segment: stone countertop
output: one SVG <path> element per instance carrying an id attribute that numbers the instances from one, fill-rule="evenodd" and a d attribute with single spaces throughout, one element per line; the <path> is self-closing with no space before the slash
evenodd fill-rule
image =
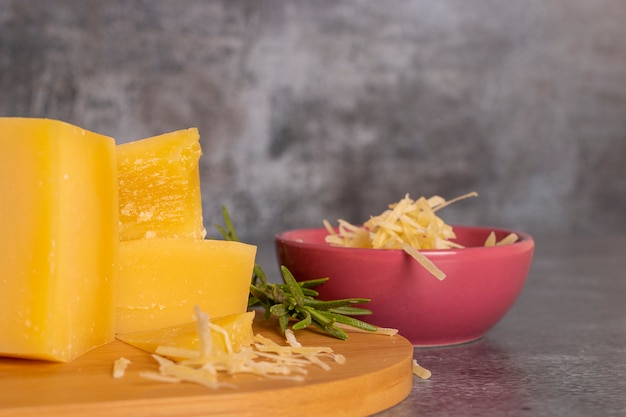
<path id="1" fill-rule="evenodd" d="M 415 348 L 414 358 L 423 366 L 432 371 L 430 380 L 415 379 L 413 389 L 409 397 L 397 405 L 376 415 L 380 417 L 435 416 L 585 416 L 626 416 L 626 257 L 623 251 L 626 246 L 626 236 L 576 239 L 560 237 L 536 238 L 535 258 L 524 291 L 511 311 L 481 340 L 467 344 L 443 348 Z M 268 270 L 273 261 L 273 244 L 259 245 L 259 262 Z"/>

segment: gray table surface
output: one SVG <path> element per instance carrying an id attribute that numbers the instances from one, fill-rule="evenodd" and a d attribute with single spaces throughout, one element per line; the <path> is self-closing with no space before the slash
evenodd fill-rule
<path id="1" fill-rule="evenodd" d="M 524 291 L 514 306 L 503 320 L 478 341 L 453 347 L 441 348 L 415 349 L 414 356 L 421 365 L 433 371 L 430 380 L 415 379 L 412 391 L 408 398 L 395 406 L 376 415 L 376 417 L 441 416 L 626 416 L 626 236 L 577 239 L 560 237 L 536 238 L 535 258 Z M 272 243 L 259 245 L 259 262 L 266 268 L 274 267 Z"/>

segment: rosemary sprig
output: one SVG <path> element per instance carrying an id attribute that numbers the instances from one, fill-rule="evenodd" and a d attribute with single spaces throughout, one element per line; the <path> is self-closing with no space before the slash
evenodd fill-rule
<path id="1" fill-rule="evenodd" d="M 286 266 L 280 268 L 284 284 L 269 283 L 262 267 L 255 263 L 251 281 L 248 307 L 260 306 L 264 308 L 265 319 L 274 316 L 278 318 L 280 327 L 283 333 L 293 321 L 291 328 L 295 330 L 303 329 L 311 325 L 315 326 L 331 336 L 344 340 L 348 337 L 346 333 L 334 323 L 339 323 L 367 331 L 376 331 L 377 327 L 349 316 L 372 314 L 370 310 L 354 306 L 371 301 L 365 298 L 350 298 L 328 301 L 319 300 L 315 298 L 320 294 L 312 288 L 327 282 L 329 278 L 322 278 L 298 282 Z M 222 206 L 222 213 L 224 220 L 224 227 L 215 225 L 226 241 L 240 241 L 231 218 L 226 208 Z"/>

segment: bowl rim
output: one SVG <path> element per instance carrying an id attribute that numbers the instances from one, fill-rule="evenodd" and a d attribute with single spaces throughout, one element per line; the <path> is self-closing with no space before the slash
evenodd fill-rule
<path id="1" fill-rule="evenodd" d="M 420 249 L 420 252 L 430 255 L 440 255 L 444 256 L 460 252 L 467 253 L 470 251 L 492 251 L 498 249 L 516 247 L 521 245 L 534 246 L 534 237 L 528 233 L 512 229 L 499 227 L 453 224 L 449 225 L 454 229 L 457 228 L 468 229 L 488 233 L 492 231 L 507 234 L 512 233 L 516 233 L 519 238 L 516 242 L 508 245 L 496 246 L 475 246 L 460 248 L 438 249 Z M 309 227 L 286 230 L 279 232 L 274 235 L 275 242 L 305 248 L 329 251 L 350 251 L 354 253 L 361 251 L 367 253 L 384 251 L 390 253 L 403 253 L 403 249 L 386 249 L 364 248 L 357 248 L 334 246 L 323 243 L 306 242 L 299 240 L 286 237 L 287 234 L 302 232 L 309 232 L 327 230 L 323 227 Z"/>

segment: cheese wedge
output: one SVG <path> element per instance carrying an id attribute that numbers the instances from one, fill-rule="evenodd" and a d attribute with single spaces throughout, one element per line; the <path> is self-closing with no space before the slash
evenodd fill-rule
<path id="1" fill-rule="evenodd" d="M 0 118 L 0 356 L 8 356 L 66 362 L 114 339 L 115 303 L 113 299 L 118 248 L 118 201 L 116 148 L 114 140 L 63 122 L 48 119 Z"/>
<path id="2" fill-rule="evenodd" d="M 188 322 L 193 320 L 193 310 L 196 305 L 212 317 L 217 317 L 246 312 L 247 302 L 257 246 L 242 243 L 218 240 L 180 239 L 155 239 L 127 240 L 120 243 L 120 262 L 116 325 L 118 334 L 156 329 Z"/>
<path id="3" fill-rule="evenodd" d="M 201 195 L 198 163 L 202 153 L 197 128 L 191 128 L 118 145 L 118 163 L 120 210 L 120 241 L 144 238 L 190 238 L 203 239 L 206 233 L 203 223 Z"/>

